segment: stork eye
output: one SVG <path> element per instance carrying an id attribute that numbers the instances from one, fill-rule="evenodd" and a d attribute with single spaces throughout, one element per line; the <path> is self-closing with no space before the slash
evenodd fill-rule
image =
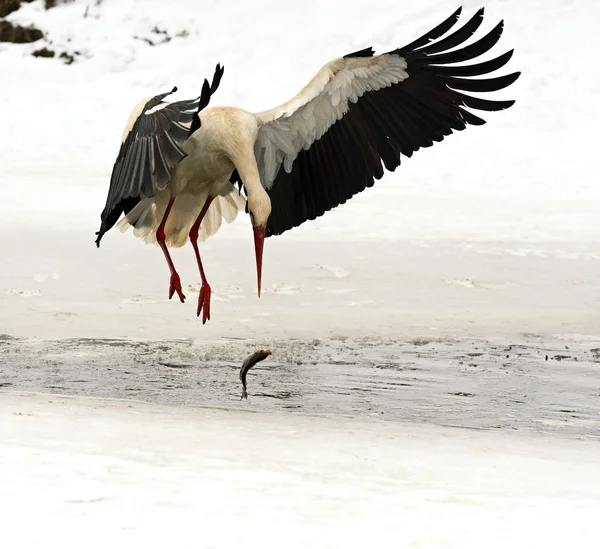
<path id="1" fill-rule="evenodd" d="M 255 224 L 254 217 L 253 213 L 250 211 L 248 212 L 251 220 L 251 223 L 254 225 Z"/>

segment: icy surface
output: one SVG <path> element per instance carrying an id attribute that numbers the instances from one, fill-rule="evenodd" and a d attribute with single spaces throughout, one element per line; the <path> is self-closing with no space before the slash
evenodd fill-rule
<path id="1" fill-rule="evenodd" d="M 307 417 L 156 406 L 139 403 L 12 393 L 2 396 L 0 415 L 0 510 L 2 514 L 2 539 L 19 540 L 8 546 L 39 547 L 58 539 L 61 547 L 184 547 L 329 548 L 393 547 L 520 548 L 597 547 L 597 520 L 600 497 L 599 443 L 561 438 L 393 424 L 338 417 Z"/>
<path id="2" fill-rule="evenodd" d="M 311 415 L 368 416 L 391 422 L 431 424 L 477 429 L 561 434 L 600 441 L 600 347 L 597 342 L 534 338 L 517 344 L 504 341 L 432 339 L 418 338 L 408 341 L 367 338 L 356 339 L 341 337 L 323 340 L 263 339 L 258 342 L 228 337 L 211 343 L 195 343 L 191 340 L 71 339 L 32 341 L 0 336 L 0 388 L 8 389 L 142 400 L 151 403 L 229 408 L 264 413 L 286 412 L 296 417 Z M 238 375 L 241 363 L 254 347 L 272 349 L 273 355 L 250 371 L 247 378 L 249 401 L 240 402 L 241 386 Z"/>
<path id="3" fill-rule="evenodd" d="M 521 79 L 496 97 L 518 100 L 510 110 L 486 115 L 488 125 L 459 133 L 403 162 L 400 168 L 338 209 L 266 243 L 262 298 L 257 300 L 251 230 L 244 214 L 200 247 L 213 293 L 212 319 L 203 327 L 194 315 L 199 279 L 190 247 L 173 253 L 188 297 L 185 306 L 167 299 L 168 270 L 158 249 L 111 230 L 98 251 L 93 245 L 123 124 L 138 99 L 179 86 L 176 98 L 193 97 L 219 61 L 226 71 L 214 103 L 261 111 L 291 98 L 329 59 L 372 45 L 381 52 L 407 43 L 457 9 L 454 0 L 348 0 L 229 2 L 186 0 L 77 0 L 46 12 L 37 0 L 8 16 L 12 22 L 37 24 L 51 41 L 25 45 L 0 44 L 1 130 L 0 167 L 0 547 L 27 547 L 58 542 L 63 547 L 323 547 L 596 548 L 600 500 L 598 435 L 600 431 L 600 192 L 597 163 L 600 74 L 595 68 L 600 44 L 600 3 L 590 0 L 489 0 L 482 33 L 505 18 L 505 32 L 493 54 L 516 48 L 507 71 L 522 70 Z M 248 353 L 265 345 L 275 354 L 248 374 L 250 401 L 239 402 L 238 366 Z M 41 45 L 76 56 L 73 64 L 30 56 Z M 464 0 L 465 14 L 473 14 L 481 2 Z"/>

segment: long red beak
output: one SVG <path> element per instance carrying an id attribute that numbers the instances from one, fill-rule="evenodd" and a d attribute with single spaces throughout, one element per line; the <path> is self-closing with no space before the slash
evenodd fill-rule
<path id="1" fill-rule="evenodd" d="M 257 274 L 258 292 L 258 296 L 260 299 L 261 289 L 262 265 L 263 251 L 266 226 L 253 226 L 254 234 L 255 251 L 256 259 Z"/>

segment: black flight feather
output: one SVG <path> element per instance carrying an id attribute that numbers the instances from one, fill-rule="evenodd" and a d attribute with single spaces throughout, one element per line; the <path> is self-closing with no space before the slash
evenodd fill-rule
<path id="1" fill-rule="evenodd" d="M 468 110 L 496 111 L 510 107 L 515 101 L 481 99 L 462 92 L 489 92 L 507 88 L 520 76 L 519 72 L 499 77 L 485 78 L 488 74 L 504 66 L 512 57 L 512 50 L 493 59 L 460 66 L 453 64 L 474 59 L 488 52 L 500 38 L 503 28 L 502 21 L 482 38 L 464 46 L 482 24 L 484 11 L 479 9 L 463 26 L 452 32 L 461 13 L 460 8 L 439 25 L 408 45 L 382 55 L 399 56 L 406 60 L 408 78 L 393 85 L 364 93 L 356 103 L 348 102 L 348 112 L 306 150 L 302 148 L 292 165 L 291 174 L 281 167 L 268 193 L 272 204 L 272 211 L 267 223 L 266 236 L 278 235 L 341 204 L 368 187 L 383 175 L 383 170 L 393 171 L 400 165 L 401 155 L 408 157 L 421 148 L 428 147 L 454 132 L 464 130 L 467 124 L 480 125 L 486 122 Z M 344 57 L 373 57 L 373 48 L 367 48 Z M 236 170 L 231 180 L 242 188 L 243 184 Z"/>
<path id="2" fill-rule="evenodd" d="M 170 181 L 176 165 L 187 156 L 182 147 L 185 142 L 201 125 L 199 112 L 208 105 L 212 94 L 216 92 L 225 69 L 218 63 L 211 85 L 205 80 L 199 97 L 192 100 L 184 100 L 166 104 L 163 100 L 169 95 L 178 90 L 176 86 L 169 92 L 155 96 L 147 101 L 122 144 L 113 168 L 106 204 L 101 216 L 101 225 L 97 235 L 96 244 L 98 248 L 104 234 L 113 227 L 123 212 L 126 216 L 142 199 L 153 197 L 157 190 L 163 190 Z"/>

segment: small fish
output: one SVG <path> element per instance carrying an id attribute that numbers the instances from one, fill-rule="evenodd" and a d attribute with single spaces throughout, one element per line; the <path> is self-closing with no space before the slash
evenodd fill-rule
<path id="1" fill-rule="evenodd" d="M 246 358 L 243 363 L 241 367 L 239 376 L 243 387 L 241 399 L 247 399 L 246 382 L 246 376 L 248 371 L 256 364 L 261 361 L 265 359 L 272 354 L 271 350 L 258 350 Z"/>

